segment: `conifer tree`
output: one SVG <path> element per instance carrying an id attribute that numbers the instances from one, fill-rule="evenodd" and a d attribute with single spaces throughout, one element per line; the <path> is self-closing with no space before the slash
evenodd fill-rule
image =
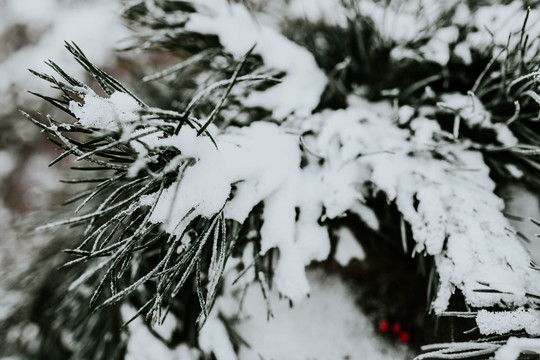
<path id="1" fill-rule="evenodd" d="M 236 314 L 227 310 L 227 302 L 241 303 L 242 286 L 256 283 L 265 298 L 274 291 L 299 307 L 311 291 L 305 268 L 317 263 L 328 271 L 348 271 L 334 260 L 340 251 L 352 252 L 360 248 L 366 253 L 367 274 L 399 272 L 392 262 L 408 264 L 410 285 L 393 288 L 394 293 L 420 289 L 404 306 L 414 308 L 418 297 L 427 298 L 422 313 L 433 315 L 445 330 L 441 336 L 421 336 L 421 329 L 434 332 L 432 319 L 414 324 L 413 336 L 398 329 L 399 338 L 416 350 L 418 359 L 527 359 L 540 357 L 540 274 L 523 245 L 520 233 L 513 229 L 497 191 L 508 182 L 522 183 L 536 193 L 540 188 L 539 90 L 539 11 L 523 3 L 487 5 L 424 1 L 420 11 L 413 2 L 376 2 L 336 1 L 331 12 L 298 12 L 300 1 L 214 1 L 137 0 L 125 2 L 124 19 L 135 32 L 124 51 L 150 51 L 177 56 L 179 63 L 145 76 L 129 88 L 92 62 L 92 55 L 69 41 L 64 46 L 95 81 L 82 82 L 49 60 L 50 73 L 32 72 L 56 90 L 38 96 L 63 111 L 63 117 L 22 112 L 63 152 L 49 164 L 59 166 L 70 156 L 75 162 L 68 183 L 88 185 L 86 189 L 64 202 L 63 218 L 40 225 L 40 230 L 63 229 L 69 260 L 47 276 L 59 276 L 62 285 L 55 291 L 57 314 L 76 344 L 71 348 L 56 346 L 60 358 L 124 359 L 132 321 L 142 322 L 154 336 L 185 357 L 234 359 L 239 348 L 246 345 L 235 328 Z M 512 10 L 519 31 L 481 28 L 479 24 L 489 15 Z M 168 339 L 154 329 L 172 317 L 179 323 Z M 209 331 L 222 336 L 228 343 L 220 348 L 208 343 Z M 377 301 L 379 285 L 366 282 L 364 291 Z M 356 240 L 347 246 L 343 229 Z M 324 7 L 323 2 L 313 2 L 309 8 Z M 273 316 L 270 301 L 266 313 Z"/>

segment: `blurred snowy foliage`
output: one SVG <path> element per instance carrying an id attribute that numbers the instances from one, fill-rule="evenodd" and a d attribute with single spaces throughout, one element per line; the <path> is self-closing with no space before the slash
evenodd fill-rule
<path id="1" fill-rule="evenodd" d="M 0 72 L 2 76 L 0 87 L 0 115 L 4 115 L 33 100 L 32 105 L 36 106 L 36 99 L 25 92 L 30 89 L 39 91 L 28 69 L 43 71 L 47 69 L 44 60 L 53 59 L 64 66 L 68 72 L 83 78 L 84 72 L 78 65 L 72 62 L 62 45 L 65 40 L 75 41 L 93 54 L 93 60 L 99 65 L 113 65 L 115 57 L 114 51 L 119 41 L 128 36 L 129 32 L 120 20 L 122 7 L 118 2 L 97 0 L 92 2 L 73 0 L 3 0 L 0 4 Z"/>

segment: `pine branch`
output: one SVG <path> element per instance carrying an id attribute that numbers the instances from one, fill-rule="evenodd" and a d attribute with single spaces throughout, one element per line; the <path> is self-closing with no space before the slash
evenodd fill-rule
<path id="1" fill-rule="evenodd" d="M 77 247 L 63 251 L 76 259 L 64 263 L 63 268 L 91 262 L 97 258 L 103 258 L 98 266 L 90 268 L 71 284 L 72 291 L 84 282 L 99 280 L 89 301 L 92 308 L 97 311 L 126 298 L 150 281 L 156 285 L 154 292 L 136 314 L 146 311 L 161 322 L 162 307 L 167 306 L 188 281 L 194 281 L 200 301 L 201 315 L 197 321 L 202 324 L 208 316 L 218 292 L 227 259 L 230 255 L 231 238 L 226 230 L 225 219 L 221 213 L 208 220 L 201 218 L 194 219 L 185 231 L 179 234 L 169 234 L 150 220 L 155 211 L 162 193 L 176 178 L 180 182 L 184 170 L 194 164 L 196 159 L 185 157 L 172 145 L 159 146 L 159 141 L 168 137 L 185 124 L 198 131 L 199 136 L 211 136 L 206 130 L 219 112 L 233 85 L 239 81 L 261 81 L 275 80 L 264 76 L 238 76 L 250 53 L 247 53 L 231 80 L 225 80 L 201 89 L 191 100 L 183 113 L 149 107 L 118 81 L 95 66 L 75 44 L 66 43 L 66 47 L 80 64 L 94 77 L 109 99 L 99 97 L 86 85 L 69 75 L 53 62 L 47 64 L 67 82 L 62 82 L 49 75 L 33 72 L 37 76 L 49 82 L 62 91 L 61 98 L 35 94 L 61 109 L 77 122 L 73 124 L 62 123 L 46 115 L 49 125 L 43 123 L 23 112 L 24 116 L 51 136 L 51 141 L 65 151 L 49 164 L 54 165 L 73 154 L 78 162 L 85 161 L 95 165 L 71 167 L 76 171 L 101 173 L 113 169 L 114 175 L 81 177 L 62 181 L 71 184 L 85 183 L 96 186 L 66 201 L 65 204 L 79 203 L 74 212 L 76 216 L 44 225 L 38 229 L 81 224 L 86 225 L 85 236 Z M 138 106 L 137 112 L 127 120 L 105 128 L 86 125 L 84 117 L 76 118 L 76 114 L 90 106 L 92 101 L 114 101 L 119 93 L 128 95 Z M 227 88 L 204 125 L 190 113 L 205 99 L 214 97 L 213 93 L 222 86 Z M 164 254 L 148 272 L 139 274 L 136 269 L 144 268 L 153 262 L 155 248 Z M 185 247 L 187 232 L 197 234 L 191 245 Z M 139 161 L 145 162 L 137 172 L 129 172 Z M 141 203 L 140 198 L 150 198 L 150 203 Z M 90 208 L 85 214 L 77 215 L 85 208 Z M 85 137 L 75 139 L 72 134 L 79 134 Z M 134 270 L 129 277 L 127 269 Z"/>

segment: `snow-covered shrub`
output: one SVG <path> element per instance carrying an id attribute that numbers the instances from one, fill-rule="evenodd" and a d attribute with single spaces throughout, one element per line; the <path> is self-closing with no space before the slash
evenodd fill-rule
<path id="1" fill-rule="evenodd" d="M 538 337 L 540 274 L 503 212 L 505 203 L 496 195 L 496 183 L 509 178 L 538 188 L 539 152 L 535 121 L 539 111 L 537 44 L 537 10 L 524 11 L 522 4 L 469 7 L 457 1 L 441 3 L 425 0 L 419 13 L 414 2 L 394 2 L 385 7 L 377 2 L 322 2 L 293 1 L 255 5 L 224 1 L 128 1 L 125 17 L 144 32 L 132 42 L 131 48 L 175 50 L 188 58 L 182 63 L 145 77 L 145 82 L 162 81 L 172 87 L 184 76 L 195 85 L 174 93 L 180 95 L 162 107 L 152 107 L 98 67 L 74 44 L 65 44 L 78 62 L 96 79 L 100 89 L 90 87 L 49 62 L 56 75 L 35 73 L 62 91 L 59 97 L 43 97 L 69 115 L 70 120 L 62 122 L 45 115 L 45 123 L 24 115 L 50 135 L 63 152 L 53 164 L 72 154 L 86 165 L 74 169 L 95 175 L 71 179 L 75 183 L 98 183 L 67 202 L 80 202 L 73 217 L 42 226 L 84 225 L 79 242 L 66 252 L 75 257 L 66 266 L 84 263 L 86 268 L 68 288 L 73 292 L 86 295 L 92 309 L 99 310 L 125 300 L 121 314 L 126 324 L 143 314 L 150 323 L 161 324 L 173 315 L 182 325 L 174 344 L 183 353 L 212 355 L 219 359 L 236 358 L 234 347 L 226 341 L 218 346 L 213 341 L 230 337 L 237 348 L 242 343 L 227 320 L 235 316 L 229 303 L 239 302 L 242 286 L 258 281 L 265 296 L 272 287 L 299 307 L 311 291 L 305 267 L 326 260 L 347 242 L 346 252 L 365 254 L 344 232 L 333 228 L 339 218 L 352 213 L 373 232 L 383 231 L 372 203 L 397 210 L 401 238 L 391 239 L 410 257 L 433 260 L 431 287 L 434 291 L 429 311 L 442 316 L 474 317 L 482 335 L 517 333 L 524 338 L 511 338 L 506 345 L 486 338 L 477 342 L 430 345 L 419 358 L 468 357 L 536 350 L 524 337 Z M 515 11 L 516 30 L 496 15 L 500 9 Z M 462 296 L 462 308 L 456 308 L 451 300 Z M 501 41 L 500 33 L 513 34 L 508 41 Z"/>

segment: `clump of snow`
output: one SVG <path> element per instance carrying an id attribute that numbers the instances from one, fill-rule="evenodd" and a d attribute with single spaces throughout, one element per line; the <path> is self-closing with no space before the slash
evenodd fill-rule
<path id="1" fill-rule="evenodd" d="M 518 167 L 513 164 L 506 164 L 505 167 L 508 171 L 510 175 L 516 179 L 518 179 L 522 178 L 524 174 L 523 173 Z"/>
<path id="2" fill-rule="evenodd" d="M 454 55 L 455 55 L 462 60 L 464 64 L 468 65 L 472 64 L 472 55 L 470 47 L 466 44 L 466 43 L 462 42 L 455 46 L 453 51 Z"/>
<path id="3" fill-rule="evenodd" d="M 435 62 L 446 67 L 450 59 L 450 50 L 449 46 L 457 41 L 460 32 L 456 26 L 450 26 L 445 28 L 439 28 L 433 35 L 427 44 L 423 46 L 419 49 L 425 59 Z"/>
<path id="4" fill-rule="evenodd" d="M 454 15 L 452 20 L 454 20 L 452 22 L 457 25 L 463 26 L 467 25 L 470 21 L 471 11 L 466 3 L 459 2 L 455 8 Z"/>
<path id="5" fill-rule="evenodd" d="M 185 26 L 187 30 L 201 33 L 217 35 L 221 43 L 227 51 L 238 57 L 242 57 L 252 46 L 256 45 L 254 52 L 262 57 L 265 65 L 273 70 L 287 72 L 282 82 L 262 92 L 253 92 L 245 101 L 245 105 L 262 107 L 271 110 L 275 119 L 282 119 L 293 112 L 300 115 L 308 115 L 318 104 L 327 82 L 326 76 L 318 67 L 312 55 L 304 48 L 295 44 L 270 25 L 259 23 L 242 4 L 229 3 L 225 0 L 216 0 L 207 4 L 206 10 L 209 14 L 198 13 L 189 15 L 189 20 Z M 201 5 L 201 12 L 206 8 Z"/>
<path id="6" fill-rule="evenodd" d="M 174 360 L 178 359 L 195 360 L 200 358 L 200 350 L 191 348 L 184 344 L 182 344 L 173 349 L 169 348 L 166 344 L 151 333 L 140 318 L 137 318 L 128 325 L 129 334 L 126 357 L 127 360 L 145 360 L 157 358 L 165 360 Z M 123 305 L 121 308 L 122 317 L 124 321 L 127 321 L 135 315 L 136 311 L 127 305 Z M 170 314 L 168 317 L 172 317 Z"/>
<path id="7" fill-rule="evenodd" d="M 186 169 L 181 180 L 166 189 L 158 202 L 157 208 L 150 220 L 154 222 L 162 222 L 166 224 L 166 230 L 172 233 L 181 234 L 189 222 L 197 216 L 211 217 L 220 211 L 225 204 L 232 189 L 232 184 L 236 184 L 239 199 L 230 202 L 225 209 L 226 217 L 243 222 L 253 207 L 283 184 L 289 172 L 299 168 L 299 149 L 294 137 L 283 132 L 277 125 L 268 123 L 256 123 L 248 127 L 235 129 L 224 136 L 217 137 L 217 149 L 208 137 L 196 135 L 196 131 L 189 128 L 182 129 L 178 136 L 171 136 L 161 141 L 162 145 L 172 145 L 179 149 L 184 157 L 196 159 L 196 164 Z"/>
<path id="8" fill-rule="evenodd" d="M 125 93 L 117 91 L 112 94 L 109 98 L 103 98 L 90 89 L 86 89 L 87 93 L 84 97 L 84 103 L 82 105 L 75 101 L 71 101 L 69 105 L 70 110 L 83 126 L 96 128 L 104 130 L 113 131 L 118 130 L 125 124 L 136 121 L 140 116 L 136 113 L 140 110 L 140 106 L 132 97 Z"/>
<path id="9" fill-rule="evenodd" d="M 419 146 L 424 146 L 428 145 L 433 144 L 434 136 L 435 134 L 440 133 L 441 129 L 438 123 L 423 117 L 418 117 L 411 121 L 410 128 L 414 133 L 414 137 L 410 140 Z"/>
<path id="10" fill-rule="evenodd" d="M 178 135 L 163 139 L 164 144 L 173 145 L 181 151 L 183 156 L 196 159 L 196 163 L 185 170 L 181 179 L 165 190 L 158 200 L 150 221 L 163 224 L 166 231 L 180 236 L 188 224 L 197 216 L 210 218 L 224 208 L 225 217 L 243 223 L 252 209 L 264 200 L 264 224 L 261 230 L 261 254 L 276 246 L 280 251 L 280 258 L 275 271 L 276 285 L 283 294 L 297 301 L 310 291 L 304 272 L 305 266 L 314 260 L 324 260 L 328 255 L 330 247 L 327 231 L 317 223 L 322 213 L 322 202 L 315 197 L 321 192 L 314 180 L 300 171 L 300 151 L 297 137 L 288 134 L 275 124 L 260 122 L 243 128 L 230 128 L 227 133 L 216 136 L 217 149 L 207 137 L 196 136 L 196 131 L 185 127 Z M 228 202 L 233 185 L 236 189 L 235 196 Z M 295 220 L 296 207 L 301 208 L 299 220 Z M 307 201 L 314 195 L 313 202 Z"/>
<path id="11" fill-rule="evenodd" d="M 167 341 L 172 341 L 174 331 L 181 326 L 176 318 L 172 315 L 167 315 L 160 324 L 153 324 L 153 330 L 163 338 Z"/>
<path id="12" fill-rule="evenodd" d="M 207 319 L 199 334 L 199 345 L 202 351 L 207 354 L 213 354 L 217 360 L 236 360 L 237 357 L 233 347 L 229 339 L 227 331 L 222 321 L 215 315 L 213 315 Z"/>
<path id="13" fill-rule="evenodd" d="M 400 124 L 405 124 L 410 121 L 413 116 L 415 112 L 415 110 L 412 106 L 406 105 L 404 105 L 399 108 L 398 113 L 398 120 Z"/>
<path id="14" fill-rule="evenodd" d="M 352 259 L 365 260 L 365 253 L 362 247 L 359 243 L 357 239 L 351 231 L 351 230 L 345 227 L 341 227 L 338 231 L 337 235 L 338 237 L 338 242 L 335 253 L 334 258 L 341 266 L 347 266 Z"/>
<path id="15" fill-rule="evenodd" d="M 499 311 L 493 312 L 482 309 L 478 311 L 476 318 L 476 322 L 478 326 L 480 333 L 484 335 L 499 334 L 499 335 L 508 333 L 512 331 L 525 330 L 529 335 L 538 336 L 540 335 L 540 311 L 536 310 L 521 308 L 513 311 Z"/>

